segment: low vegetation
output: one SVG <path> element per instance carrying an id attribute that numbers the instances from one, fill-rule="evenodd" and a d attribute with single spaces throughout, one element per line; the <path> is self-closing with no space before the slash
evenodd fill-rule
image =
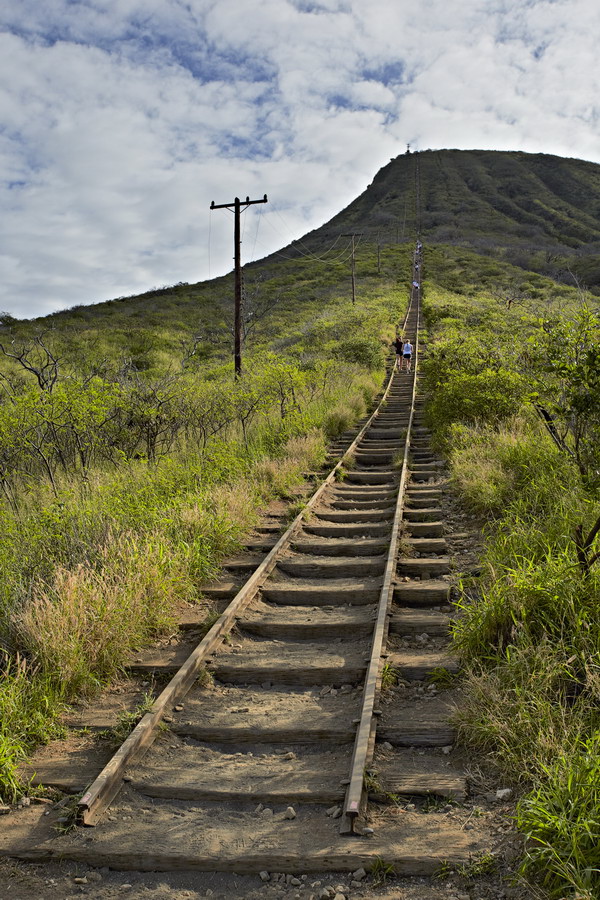
<path id="1" fill-rule="evenodd" d="M 431 286 L 428 292 L 428 316 L 433 338 L 425 375 L 431 398 L 427 411 L 439 445 L 448 455 L 454 482 L 466 505 L 488 521 L 481 575 L 464 582 L 453 640 L 465 667 L 465 700 L 459 722 L 463 739 L 486 753 L 491 763 L 520 789 L 517 824 L 529 840 L 522 870 L 553 897 L 595 898 L 599 894 L 598 825 L 600 818 L 600 770 L 597 750 L 600 721 L 600 624 L 597 613 L 600 596 L 600 499 L 598 492 L 600 470 L 598 364 L 600 317 L 597 302 L 577 292 L 545 306 L 542 316 L 537 301 L 509 304 L 472 285 L 468 306 L 459 295 Z"/>

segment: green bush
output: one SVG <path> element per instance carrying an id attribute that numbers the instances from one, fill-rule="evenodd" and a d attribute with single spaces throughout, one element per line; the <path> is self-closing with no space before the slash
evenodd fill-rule
<path id="1" fill-rule="evenodd" d="M 517 373 L 504 369 L 495 371 L 487 369 L 476 374 L 459 373 L 450 376 L 446 382 L 438 387 L 427 407 L 427 420 L 442 432 L 457 422 L 471 424 L 498 424 L 512 416 L 517 412 L 528 394 L 528 387 L 525 378 Z"/>

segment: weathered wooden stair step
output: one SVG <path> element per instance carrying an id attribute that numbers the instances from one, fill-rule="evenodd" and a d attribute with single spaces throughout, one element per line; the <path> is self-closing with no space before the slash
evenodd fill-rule
<path id="1" fill-rule="evenodd" d="M 432 497 L 428 496 L 420 497 L 415 494 L 411 494 L 407 496 L 406 501 L 408 505 L 404 511 L 404 516 L 408 519 L 407 512 L 418 510 L 420 509 L 425 510 L 431 510 L 436 500 L 441 499 L 438 497 Z M 441 511 L 440 509 L 435 509 L 435 512 L 439 515 Z"/>
<path id="2" fill-rule="evenodd" d="M 244 541 L 243 548 L 249 551 L 259 552 L 261 551 L 267 553 L 274 547 L 277 542 L 277 537 L 267 539 L 256 538 L 254 539 L 250 538 Z"/>
<path id="3" fill-rule="evenodd" d="M 305 640 L 335 640 L 339 638 L 351 639 L 357 637 L 367 637 L 373 630 L 373 616 L 364 606 L 348 608 L 344 606 L 333 610 L 315 610 L 311 607 L 289 607 L 284 612 L 281 608 L 252 610 L 252 614 L 245 615 L 239 622 L 239 628 L 250 634 L 276 639 Z"/>
<path id="4" fill-rule="evenodd" d="M 450 558 L 445 556 L 422 558 L 400 557 L 397 562 L 397 570 L 399 574 L 420 577 L 432 578 L 438 575 L 447 574 L 450 572 Z"/>
<path id="5" fill-rule="evenodd" d="M 395 504 L 392 502 L 384 508 L 380 503 L 374 502 L 360 507 L 356 506 L 354 501 L 337 501 L 328 509 L 320 509 L 314 512 L 314 518 L 320 521 L 357 523 L 364 522 L 382 522 L 393 518 Z"/>
<path id="6" fill-rule="evenodd" d="M 381 511 L 381 517 L 383 518 L 392 516 L 394 508 L 396 504 L 396 497 L 395 493 L 384 498 L 364 500 L 356 499 L 340 499 L 331 501 L 330 506 L 330 510 L 342 510 L 353 509 L 359 511 Z M 323 513 L 330 511 L 322 508 L 315 511 L 319 516 Z"/>
<path id="7" fill-rule="evenodd" d="M 448 547 L 446 540 L 442 538 L 419 537 L 416 536 L 408 538 L 408 542 L 415 552 L 423 553 L 442 554 L 447 553 Z"/>
<path id="8" fill-rule="evenodd" d="M 349 743 L 354 740 L 356 729 L 352 723 L 340 724 L 339 720 L 320 724 L 303 721 L 295 725 L 274 727 L 266 723 L 262 725 L 249 725 L 244 722 L 237 725 L 220 725 L 216 726 L 187 723 L 171 724 L 169 730 L 182 737 L 189 737 L 200 742 L 226 744 L 281 744 L 285 745 L 302 743 L 335 744 Z"/>
<path id="9" fill-rule="evenodd" d="M 222 567 L 226 570 L 245 572 L 251 572 L 255 570 L 265 558 L 264 554 L 256 554 L 254 555 L 240 556 L 225 561 Z"/>
<path id="10" fill-rule="evenodd" d="M 358 489 L 355 487 L 346 486 L 343 490 L 336 489 L 331 492 L 330 503 L 336 503 L 342 501 L 351 501 L 360 505 L 369 504 L 379 504 L 382 508 L 391 503 L 395 502 L 397 495 L 397 490 L 395 486 L 388 488 L 379 485 L 373 486 L 368 485 L 368 490 Z"/>
<path id="11" fill-rule="evenodd" d="M 356 538 L 352 540 L 347 540 L 340 538 L 329 537 L 320 539 L 299 538 L 291 542 L 291 548 L 298 553 L 319 556 L 353 556 L 368 557 L 382 554 L 388 546 L 389 541 L 373 538 Z"/>
<path id="12" fill-rule="evenodd" d="M 448 602 L 450 591 L 450 585 L 445 581 L 432 579 L 424 582 L 408 582 L 397 584 L 394 588 L 393 598 L 395 604 L 412 607 L 422 607 L 442 605 Z"/>
<path id="13" fill-rule="evenodd" d="M 403 511 L 403 517 L 405 521 L 410 523 L 417 522 L 432 522 L 438 520 L 442 514 L 442 510 L 439 508 L 431 506 L 414 507 L 406 507 Z"/>
<path id="14" fill-rule="evenodd" d="M 449 799 L 464 800 L 467 796 L 467 783 L 465 778 L 458 775 L 453 775 L 441 772 L 422 772 L 424 773 L 403 774 L 386 777 L 381 786 L 384 792 L 378 792 L 377 788 L 368 791 L 370 799 L 384 803 L 390 795 L 404 797 L 441 797 Z"/>
<path id="15" fill-rule="evenodd" d="M 200 591 L 202 595 L 208 598 L 218 600 L 232 599 L 238 593 L 242 586 L 243 582 L 226 581 L 219 583 L 200 587 Z"/>
<path id="16" fill-rule="evenodd" d="M 437 485 L 433 485 L 414 483 L 416 484 L 409 483 L 407 487 L 407 496 L 411 501 L 414 499 L 423 500 L 425 499 L 434 500 L 442 498 L 443 491 L 441 487 Z"/>
<path id="17" fill-rule="evenodd" d="M 309 523 L 303 526 L 303 532 L 323 537 L 347 537 L 356 536 L 361 537 L 372 536 L 382 536 L 389 535 L 390 531 L 390 525 L 387 521 L 382 523 L 343 523 L 336 525 L 329 525 Z"/>
<path id="18" fill-rule="evenodd" d="M 417 611 L 407 610 L 400 612 L 396 612 L 391 616 L 389 626 L 390 633 L 402 635 L 426 634 L 435 635 L 446 635 L 452 619 L 447 614 L 435 611 Z"/>
<path id="19" fill-rule="evenodd" d="M 283 557 L 277 560 L 277 567 L 282 571 L 294 576 L 341 578 L 351 576 L 361 577 L 368 575 L 382 574 L 385 567 L 386 556 L 368 557 L 363 557 L 356 559 L 345 557 L 319 557 L 306 555 L 295 557 Z"/>
<path id="20" fill-rule="evenodd" d="M 320 583 L 314 584 L 270 580 L 262 589 L 261 594 L 268 602 L 283 606 L 299 606 L 342 605 L 362 606 L 376 602 L 380 596 L 381 586 L 380 579 L 347 581 L 332 578 Z"/>
<path id="21" fill-rule="evenodd" d="M 438 521 L 434 522 L 406 522 L 406 528 L 409 534 L 414 537 L 441 537 L 444 533 L 443 521 Z"/>
<path id="22" fill-rule="evenodd" d="M 449 722 L 417 715 L 411 710 L 410 715 L 402 725 L 390 725 L 383 722 L 377 727 L 377 739 L 382 742 L 388 742 L 396 747 L 443 747 L 453 744 L 456 739 L 456 730 Z"/>
<path id="23" fill-rule="evenodd" d="M 384 833 L 369 841 L 351 841 L 332 832 L 332 823 L 319 806 L 303 809 L 303 832 L 311 834 L 311 847 L 299 845 L 297 821 L 285 821 L 283 809 L 268 820 L 260 819 L 250 811 L 241 815 L 237 803 L 229 811 L 223 803 L 206 803 L 192 811 L 179 801 L 164 801 L 152 805 L 147 815 L 138 818 L 134 837 L 130 821 L 108 821 L 94 835 L 94 845 L 78 841 L 79 834 L 69 835 L 25 849 L 15 842 L 10 854 L 22 860 L 37 863 L 59 861 L 121 871 L 164 872 L 178 871 L 256 874 L 262 871 L 305 873 L 350 873 L 361 867 L 369 872 L 383 858 L 397 876 L 425 877 L 438 873 L 442 864 L 449 867 L 468 863 L 479 847 L 476 840 L 457 826 L 449 829 L 447 817 L 431 813 L 426 817 L 408 814 L 402 818 L 402 826 L 387 824 Z M 194 835 L 193 845 L 182 839 L 183 834 Z"/>
<path id="24" fill-rule="evenodd" d="M 377 485 L 382 484 L 392 484 L 399 480 L 399 471 L 395 470 L 388 470 L 380 472 L 354 469 L 348 472 L 346 476 L 347 483 L 352 484 L 357 484 L 361 483 Z"/>
<path id="25" fill-rule="evenodd" d="M 402 677 L 412 681 L 419 681 L 428 678 L 437 670 L 445 670 L 452 674 L 459 672 L 459 664 L 457 659 L 442 651 L 415 651 L 403 650 L 391 653 L 388 657 L 388 662 Z"/>
<path id="26" fill-rule="evenodd" d="M 334 685 L 353 684 L 364 678 L 367 664 L 358 654 L 345 651 L 341 644 L 337 653 L 324 644 L 308 653 L 301 642 L 293 646 L 279 645 L 265 641 L 264 645 L 271 646 L 268 652 L 261 646 L 261 653 L 254 651 L 228 657 L 224 654 L 219 654 L 210 666 L 213 675 L 223 683 L 246 684 L 263 684 L 267 682 L 284 685 Z"/>

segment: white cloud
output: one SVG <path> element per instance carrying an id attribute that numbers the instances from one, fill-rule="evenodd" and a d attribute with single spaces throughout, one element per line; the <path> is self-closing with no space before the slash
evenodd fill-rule
<path id="1" fill-rule="evenodd" d="M 232 221 L 228 213 L 209 213 L 208 204 L 269 193 L 269 205 L 247 211 L 244 253 L 251 254 L 259 215 L 261 225 L 256 255 L 272 251 L 334 215 L 364 189 L 379 168 L 411 142 L 421 147 L 474 147 L 548 152 L 600 161 L 599 75 L 595 62 L 600 11 L 594 0 L 425 0 L 416 6 L 399 0 L 101 0 L 75 3 L 64 0 L 8 0 L 0 13 L 0 196 L 5 214 L 0 225 L 0 307 L 22 317 L 147 289 L 155 285 L 209 277 L 208 236 L 211 232 L 210 276 L 231 269 Z M 275 210 L 284 210 L 286 225 Z"/>

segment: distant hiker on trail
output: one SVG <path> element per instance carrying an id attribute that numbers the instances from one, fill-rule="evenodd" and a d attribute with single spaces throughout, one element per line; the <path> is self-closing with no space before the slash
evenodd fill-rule
<path id="1" fill-rule="evenodd" d="M 395 348 L 396 356 L 396 367 L 401 370 L 401 365 L 403 356 L 404 348 L 404 342 L 401 336 L 397 336 L 393 343 Z"/>
<path id="2" fill-rule="evenodd" d="M 411 370 L 411 360 L 412 356 L 413 348 L 412 344 L 407 340 L 403 346 L 401 363 L 400 364 L 400 370 L 401 372 L 405 363 L 406 367 L 407 375 Z"/>

